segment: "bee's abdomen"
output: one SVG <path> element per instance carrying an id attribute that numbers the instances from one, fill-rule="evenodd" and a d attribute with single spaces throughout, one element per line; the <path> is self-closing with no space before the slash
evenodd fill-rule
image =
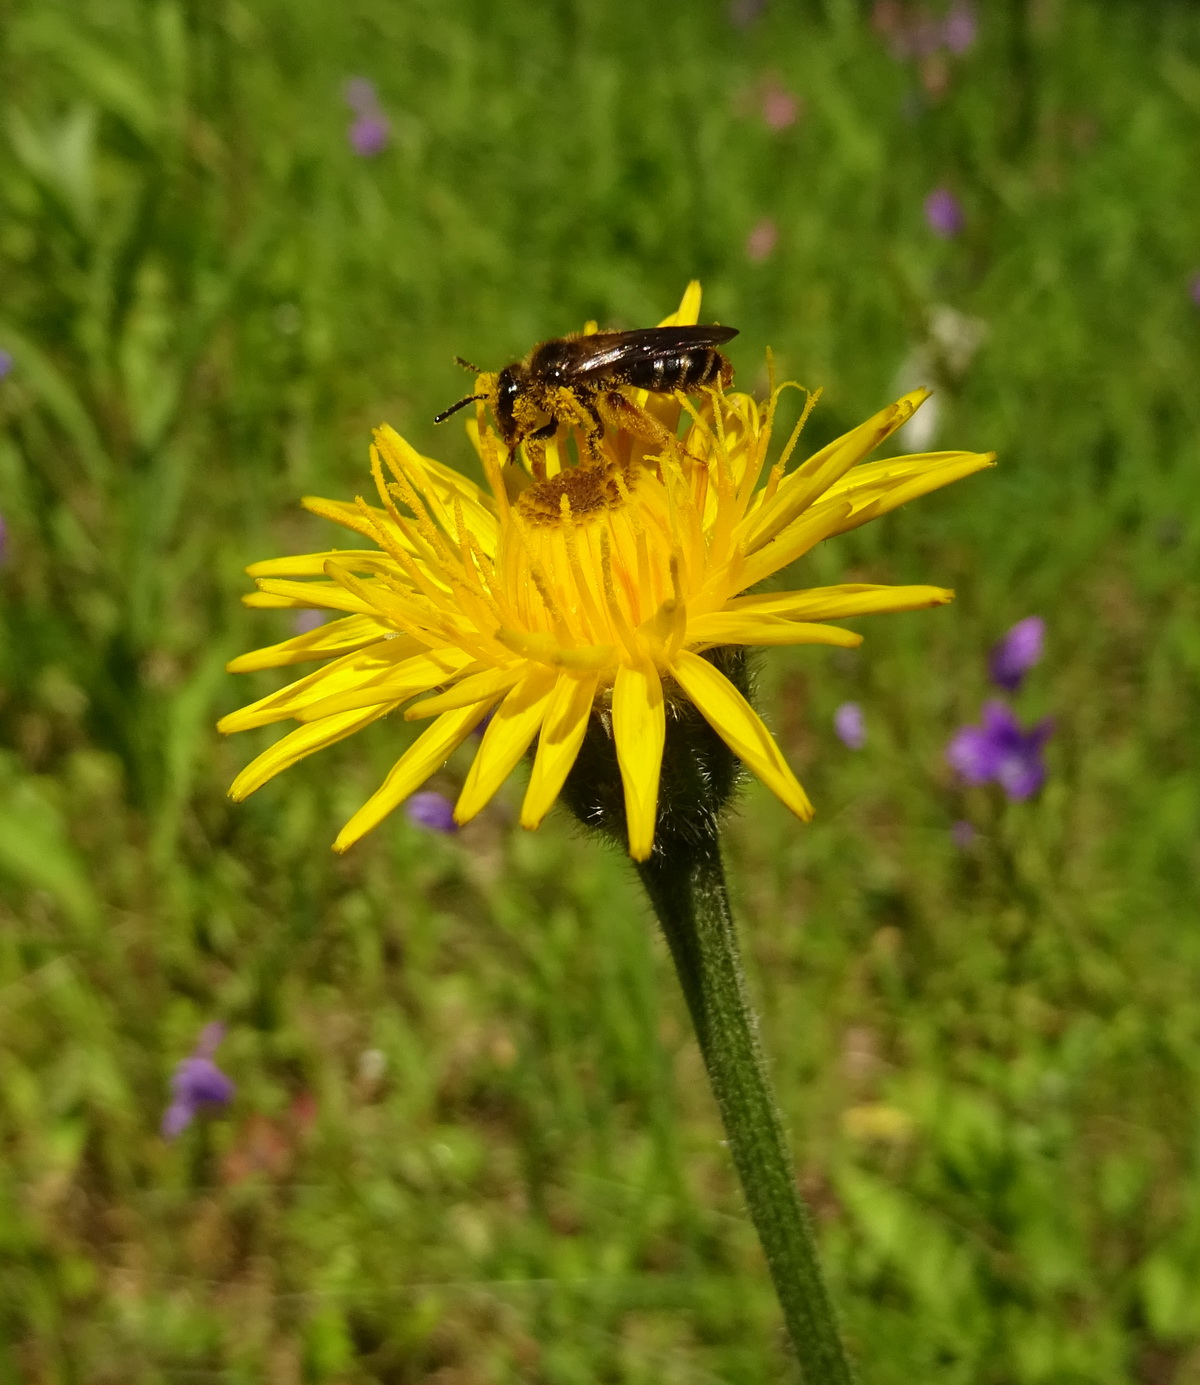
<path id="1" fill-rule="evenodd" d="M 668 393 L 678 390 L 687 393 L 715 382 L 722 374 L 728 363 L 722 353 L 713 348 L 704 348 L 693 351 L 635 361 L 629 366 L 626 381 L 630 386 L 655 392 Z"/>

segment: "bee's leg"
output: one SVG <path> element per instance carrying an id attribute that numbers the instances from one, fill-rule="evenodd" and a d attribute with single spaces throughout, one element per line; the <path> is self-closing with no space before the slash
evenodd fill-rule
<path id="1" fill-rule="evenodd" d="M 665 426 L 618 391 L 611 390 L 599 397 L 600 410 L 606 421 L 616 429 L 624 429 L 647 442 L 656 444 L 664 451 L 678 440 Z"/>
<path id="2" fill-rule="evenodd" d="M 583 396 L 580 401 L 590 420 L 591 425 L 585 430 L 584 439 L 585 447 L 590 456 L 594 459 L 599 458 L 599 447 L 605 431 L 604 421 L 594 396 Z"/>
<path id="3" fill-rule="evenodd" d="M 546 479 L 546 442 L 556 434 L 559 424 L 557 418 L 551 416 L 550 420 L 525 436 L 524 441 L 525 451 L 535 480 L 542 481 Z"/>

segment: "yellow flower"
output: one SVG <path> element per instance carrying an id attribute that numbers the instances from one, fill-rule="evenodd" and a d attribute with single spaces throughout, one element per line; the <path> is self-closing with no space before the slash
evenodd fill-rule
<path id="1" fill-rule="evenodd" d="M 240 773 L 230 792 L 239 801 L 285 768 L 403 706 L 405 719 L 433 719 L 339 834 L 334 849 L 344 852 L 424 783 L 493 710 L 454 811 L 460 824 L 476 816 L 538 739 L 520 823 L 536 828 L 561 791 L 595 710 L 615 740 L 632 857 L 644 861 L 652 851 L 668 709 L 673 700 L 689 699 L 736 755 L 803 820 L 813 807 L 747 698 L 703 653 L 716 647 L 803 644 L 858 645 L 862 636 L 822 621 L 947 603 L 953 593 L 933 586 L 849 585 L 745 594 L 823 541 L 990 464 L 993 456 L 959 451 L 912 455 L 863 464 L 865 456 L 911 417 L 927 392 L 913 391 L 788 472 L 803 418 L 773 466 L 767 457 L 780 386 L 763 405 L 744 393 L 710 394 L 703 401 L 630 394 L 673 433 L 667 447 L 610 428 L 595 459 L 572 463 L 561 443 L 548 445 L 544 480 L 510 465 L 480 406 L 473 432 L 490 491 L 417 452 L 388 425 L 377 430 L 370 458 L 380 506 L 306 498 L 305 507 L 358 533 L 375 546 L 259 562 L 248 569 L 260 589 L 244 599 L 253 607 L 330 608 L 345 618 L 231 661 L 233 672 L 333 659 L 315 672 L 223 719 L 220 730 L 230 732 L 290 719 L 301 724 Z M 693 282 L 669 323 L 696 323 L 701 293 Z M 690 423 L 675 441 L 681 406 Z"/>

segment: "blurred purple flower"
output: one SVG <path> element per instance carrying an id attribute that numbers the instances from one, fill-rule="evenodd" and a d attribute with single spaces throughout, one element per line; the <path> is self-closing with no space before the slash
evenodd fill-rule
<path id="1" fill-rule="evenodd" d="M 212 1056 L 225 1034 L 225 1025 L 212 1022 L 204 1028 L 191 1055 L 178 1064 L 171 1081 L 173 1098 L 162 1119 L 161 1132 L 165 1139 L 174 1139 L 190 1124 L 201 1109 L 226 1105 L 235 1093 L 235 1083 L 215 1065 Z"/>
<path id="2" fill-rule="evenodd" d="M 356 114 L 363 115 L 378 113 L 380 105 L 375 85 L 368 79 L 358 75 L 347 80 L 342 92 L 346 103 Z"/>
<path id="3" fill-rule="evenodd" d="M 834 729 L 840 740 L 850 749 L 859 750 L 865 746 L 867 739 L 867 732 L 864 713 L 860 704 L 853 702 L 845 702 L 836 709 L 834 716 Z"/>
<path id="4" fill-rule="evenodd" d="M 1 514 L 0 517 L 0 569 L 6 565 L 8 552 L 8 531 L 6 522 Z"/>
<path id="5" fill-rule="evenodd" d="M 12 371 L 14 364 L 14 359 L 11 353 L 6 350 L 0 349 L 0 379 L 7 377 Z"/>
<path id="6" fill-rule="evenodd" d="M 978 32 L 977 20 L 973 9 L 970 5 L 959 3 L 952 7 L 942 26 L 942 40 L 947 48 L 955 54 L 963 54 L 973 46 L 977 38 Z"/>
<path id="7" fill-rule="evenodd" d="M 1190 296 L 1193 302 L 1196 306 L 1200 307 L 1200 271 L 1191 278 L 1189 289 Z M 11 365 L 11 356 L 9 360 Z"/>
<path id="8" fill-rule="evenodd" d="M 406 802 L 405 809 L 408 819 L 415 824 L 443 834 L 452 834 L 458 831 L 458 827 L 453 818 L 453 806 L 445 796 L 435 791 L 428 790 L 415 793 Z"/>
<path id="9" fill-rule="evenodd" d="M 944 239 L 954 238 L 963 230 L 964 216 L 961 204 L 951 191 L 944 187 L 937 187 L 927 196 L 924 203 L 925 218 L 930 228 L 935 234 Z"/>
<path id="10" fill-rule="evenodd" d="M 1042 617 L 1032 616 L 1017 622 L 993 647 L 989 656 L 989 670 L 992 682 L 1011 693 L 1019 688 L 1026 673 L 1040 661 L 1043 655 L 1046 624 Z"/>
<path id="11" fill-rule="evenodd" d="M 973 843 L 977 835 L 976 828 L 968 821 L 960 819 L 954 822 L 951 828 L 951 836 L 955 846 L 961 850 L 967 850 Z"/>
<path id="12" fill-rule="evenodd" d="M 372 157 L 380 153 L 387 146 L 389 135 L 389 125 L 382 113 L 362 114 L 350 126 L 349 137 L 352 148 L 360 157 Z"/>
<path id="13" fill-rule="evenodd" d="M 996 781 L 1012 801 L 1028 799 L 1042 787 L 1046 776 L 1042 755 L 1044 745 L 1053 730 L 1053 721 L 1047 717 L 1026 732 L 1010 709 L 1000 701 L 990 701 L 984 706 L 980 725 L 964 727 L 952 739 L 946 751 L 947 761 L 967 784 L 974 786 Z"/>
<path id="14" fill-rule="evenodd" d="M 292 622 L 294 632 L 298 635 L 309 633 L 321 627 L 325 622 L 325 614 L 322 610 L 310 609 L 302 609 L 295 612 Z"/>
<path id="15" fill-rule="evenodd" d="M 777 245 L 779 232 L 777 225 L 772 218 L 767 217 L 760 220 L 749 233 L 745 245 L 745 253 L 752 262 L 759 263 L 769 257 Z"/>

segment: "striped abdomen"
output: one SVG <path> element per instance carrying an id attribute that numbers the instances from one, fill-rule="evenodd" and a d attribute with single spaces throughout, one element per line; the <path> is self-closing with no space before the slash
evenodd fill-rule
<path id="1" fill-rule="evenodd" d="M 624 381 L 630 386 L 655 392 L 668 393 L 678 390 L 687 393 L 716 382 L 718 378 L 724 377 L 727 383 L 731 375 L 729 364 L 723 354 L 714 348 L 708 347 L 686 352 L 660 355 L 632 362 L 627 369 Z"/>

